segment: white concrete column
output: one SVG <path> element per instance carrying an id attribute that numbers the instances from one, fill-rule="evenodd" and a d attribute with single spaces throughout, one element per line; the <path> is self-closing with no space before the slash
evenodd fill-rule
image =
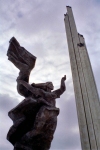
<path id="1" fill-rule="evenodd" d="M 94 140 L 96 141 L 97 149 L 99 150 L 100 148 L 100 120 L 99 122 L 100 118 L 100 104 L 97 90 L 93 74 L 89 58 L 85 43 L 83 36 L 79 35 L 79 40 L 81 44 L 82 42 L 83 46 L 79 46 L 79 50 L 81 59 L 82 65 L 85 81 L 87 94 L 88 94 L 89 102 L 90 110 L 92 118 L 92 123 L 94 131 Z"/>
<path id="2" fill-rule="evenodd" d="M 85 150 L 91 150 L 89 138 L 88 132 L 86 119 L 85 108 L 83 100 L 82 90 L 80 82 L 79 72 L 78 70 L 77 61 L 76 59 L 74 46 L 73 41 L 71 30 L 69 22 L 69 18 L 67 14 L 65 17 L 65 25 L 67 37 L 69 50 L 70 60 L 72 72 L 74 87 L 76 102 L 77 110 L 79 125 L 81 139 L 84 139 L 82 140 L 81 140 L 82 148 Z"/>
<path id="3" fill-rule="evenodd" d="M 98 95 L 95 82 L 93 75 L 92 70 L 87 52 L 84 40 L 82 37 L 83 36 L 78 36 L 78 35 L 74 19 L 71 7 L 67 7 L 67 12 L 69 13 L 65 15 L 65 25 L 68 43 L 70 59 L 71 66 L 73 79 L 75 95 L 76 99 L 76 103 L 78 116 L 79 126 L 81 139 L 82 147 L 83 150 L 100 150 L 100 126 L 99 128 L 100 122 L 99 124 L 100 117 L 98 117 L 98 114 L 100 114 L 100 109 L 99 105 L 100 105 L 98 97 Z M 83 43 L 83 45 L 81 44 L 80 46 L 80 43 Z M 94 100 L 95 98 L 95 102 Z"/>

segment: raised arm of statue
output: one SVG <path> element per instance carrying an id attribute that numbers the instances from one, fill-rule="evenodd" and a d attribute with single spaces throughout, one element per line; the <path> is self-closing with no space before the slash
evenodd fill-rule
<path id="1" fill-rule="evenodd" d="M 57 98 L 61 97 L 59 96 L 63 94 L 66 89 L 65 82 L 66 78 L 66 74 L 65 76 L 61 78 L 61 83 L 60 88 L 52 92 L 57 95 Z"/>

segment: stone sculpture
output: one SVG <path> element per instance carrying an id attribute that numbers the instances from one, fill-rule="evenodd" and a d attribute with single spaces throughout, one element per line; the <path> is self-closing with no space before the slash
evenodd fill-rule
<path id="1" fill-rule="evenodd" d="M 10 43 L 7 54 L 9 60 L 20 70 L 19 75 L 17 79 L 17 89 L 19 94 L 25 97 L 25 99 L 14 108 L 10 111 L 8 113 L 9 117 L 13 120 L 13 125 L 10 129 L 7 135 L 7 140 L 11 142 L 14 146 L 14 150 L 49 150 L 50 148 L 51 142 L 53 138 L 53 135 L 55 131 L 57 123 L 57 117 L 59 113 L 59 108 L 56 108 L 55 103 L 55 99 L 60 97 L 60 96 L 65 90 L 65 85 L 64 81 L 66 80 L 66 76 L 64 76 L 61 80 L 61 84 L 60 88 L 54 91 L 50 91 L 53 90 L 53 86 L 52 82 L 41 83 L 37 84 L 33 83 L 30 86 L 29 81 L 29 76 L 31 71 L 34 67 L 35 65 L 36 57 L 29 53 L 25 48 L 21 47 L 17 40 L 13 37 L 12 37 L 10 41 Z"/>

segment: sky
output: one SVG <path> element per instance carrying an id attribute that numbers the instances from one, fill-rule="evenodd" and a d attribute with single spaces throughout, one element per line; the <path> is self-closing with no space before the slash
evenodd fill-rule
<path id="1" fill-rule="evenodd" d="M 66 6 L 71 6 L 73 11 L 75 20 L 77 27 L 78 32 L 84 36 L 86 43 L 97 86 L 99 95 L 100 95 L 100 39 L 100 1 L 98 0 L 49 0 L 44 1 L 42 0 L 0 0 L 0 66 L 0 128 L 0 150 L 10 150 L 14 147 L 6 140 L 6 136 L 9 129 L 13 124 L 12 120 L 8 116 L 8 112 L 25 98 L 21 96 L 17 93 L 16 84 L 16 79 L 18 75 L 19 71 L 8 59 L 6 55 L 7 53 L 10 38 L 14 36 L 19 42 L 21 46 L 25 47 L 27 50 L 37 57 L 35 68 L 32 70 L 30 78 L 30 83 L 34 82 L 37 83 L 51 81 L 53 82 L 55 89 L 59 89 L 61 78 L 65 75 L 67 76 L 66 83 L 66 91 L 60 98 L 56 100 L 56 106 L 60 109 L 60 113 L 58 117 L 58 122 L 57 126 L 51 146 L 50 150 L 81 150 L 80 138 L 77 115 L 73 86 L 69 55 L 68 51 L 68 47 L 66 37 L 64 21 L 64 15 L 66 12 Z"/>

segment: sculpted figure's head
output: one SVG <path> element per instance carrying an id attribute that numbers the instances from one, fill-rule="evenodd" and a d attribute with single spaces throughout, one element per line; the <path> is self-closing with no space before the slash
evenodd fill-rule
<path id="1" fill-rule="evenodd" d="M 54 87 L 52 83 L 53 82 L 47 82 L 45 83 L 37 83 L 39 84 L 32 83 L 31 85 L 34 87 L 40 88 L 44 90 L 49 92 L 54 89 Z"/>
<path id="2" fill-rule="evenodd" d="M 46 82 L 45 85 L 46 83 L 46 88 L 49 90 L 53 90 L 54 88 L 53 83 L 51 82 Z"/>

